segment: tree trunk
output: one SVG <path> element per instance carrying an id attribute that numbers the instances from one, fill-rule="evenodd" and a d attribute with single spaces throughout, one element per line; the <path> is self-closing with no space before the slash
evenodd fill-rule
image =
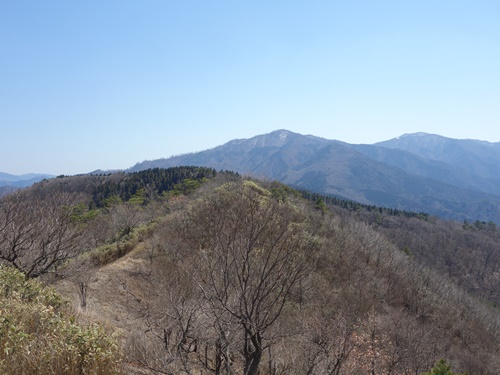
<path id="1" fill-rule="evenodd" d="M 257 349 L 253 352 L 252 352 L 250 356 L 245 359 L 245 365 L 244 374 L 247 375 L 258 375 L 259 373 L 259 366 L 262 356 L 262 350 Z"/>
<path id="2" fill-rule="evenodd" d="M 79 284 L 80 303 L 80 306 L 82 310 L 86 310 L 87 301 L 86 300 L 87 283 L 83 281 L 80 281 Z"/>
<path id="3" fill-rule="evenodd" d="M 262 357 L 263 352 L 262 343 L 262 339 L 259 332 L 248 337 L 248 335 L 245 335 L 246 342 L 245 345 L 245 360 L 244 375 L 259 375 L 259 367 Z M 253 350 L 249 349 L 253 345 Z"/>

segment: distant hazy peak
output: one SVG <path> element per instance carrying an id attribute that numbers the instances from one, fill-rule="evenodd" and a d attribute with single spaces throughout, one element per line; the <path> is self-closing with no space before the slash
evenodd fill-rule
<path id="1" fill-rule="evenodd" d="M 325 141 L 330 141 L 328 139 L 309 134 L 305 135 L 303 134 L 297 133 L 284 129 L 279 129 L 267 134 L 262 135 L 256 137 L 272 137 L 280 140 L 282 144 L 284 144 L 291 140 L 298 138 L 298 137 L 303 138 L 318 140 Z"/>
<path id="2" fill-rule="evenodd" d="M 15 175 L 3 172 L 0 172 L 0 180 L 9 181 L 22 181 L 26 180 L 39 179 L 41 180 L 45 178 L 50 178 L 55 177 L 55 176 L 47 174 L 31 173 L 19 175 Z"/>
<path id="3" fill-rule="evenodd" d="M 289 132 L 285 130 L 279 130 L 267 134 L 259 135 L 249 138 L 233 139 L 225 144 L 241 144 L 248 143 L 254 146 L 262 147 L 267 146 L 279 146 L 283 145 L 290 136 Z M 223 147 L 223 145 L 218 147 Z"/>
<path id="4" fill-rule="evenodd" d="M 423 132 L 417 132 L 415 133 L 406 133 L 401 136 L 404 137 L 416 137 L 433 136 L 437 136 L 434 134 Z"/>
<path id="5" fill-rule="evenodd" d="M 414 133 L 406 133 L 398 137 L 391 139 L 394 140 L 410 139 L 435 138 L 445 138 L 445 137 L 435 134 L 428 133 L 422 132 L 418 132 Z"/>
<path id="6" fill-rule="evenodd" d="M 457 142 L 461 143 L 466 142 L 470 142 L 487 146 L 491 146 L 500 144 L 500 142 L 496 143 L 482 140 L 472 139 L 461 139 L 451 138 L 435 134 L 428 133 L 422 132 L 418 132 L 414 133 L 406 133 L 398 137 L 389 140 L 376 143 L 375 145 L 379 145 L 384 146 L 390 144 L 394 144 L 400 142 L 413 142 L 424 145 L 423 141 L 424 142 L 433 142 L 442 144 L 452 142 Z"/>
<path id="7" fill-rule="evenodd" d="M 266 134 L 258 135 L 250 138 L 244 139 L 235 139 L 230 141 L 225 145 L 234 145 L 247 144 L 252 147 L 276 147 L 280 148 L 293 141 L 300 138 L 327 141 L 326 139 L 319 137 L 311 135 L 304 135 L 297 133 L 284 129 L 279 129 Z"/>

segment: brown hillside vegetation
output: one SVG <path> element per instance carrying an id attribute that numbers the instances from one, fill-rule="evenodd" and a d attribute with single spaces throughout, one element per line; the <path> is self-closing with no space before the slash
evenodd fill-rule
<path id="1" fill-rule="evenodd" d="M 0 373 L 5 375 L 56 374 L 80 375 L 85 374 L 106 375 L 119 374 L 122 367 L 119 348 L 113 337 L 106 332 L 102 325 L 92 320 L 83 325 L 75 322 L 75 317 L 72 307 L 54 291 L 43 287 L 40 283 L 25 278 L 23 274 L 13 268 L 0 265 Z"/>
<path id="2" fill-rule="evenodd" d="M 98 320 L 120 331 L 119 342 L 123 349 L 125 373 L 136 374 L 420 374 L 429 371 L 439 359 L 445 358 L 454 370 L 471 374 L 497 374 L 500 367 L 500 312 L 486 301 L 500 290 L 490 270 L 498 271 L 498 236 L 494 227 L 488 235 L 489 252 L 475 251 L 481 258 L 475 263 L 487 265 L 481 277 L 489 283 L 488 293 L 471 287 L 471 270 L 460 276 L 461 254 L 484 238 L 477 232 L 455 252 L 456 260 L 440 255 L 430 262 L 428 251 L 440 252 L 438 239 L 447 238 L 449 243 L 459 242 L 467 229 L 434 219 L 429 221 L 385 216 L 370 220 L 372 214 L 315 204 L 302 198 L 293 190 L 279 184 L 257 182 L 221 173 L 200 182 L 177 183 L 176 192 L 154 196 L 152 189 L 132 192 L 127 200 L 109 199 L 101 193 L 99 200 L 108 204 L 100 208 L 88 204 L 95 186 L 105 186 L 106 178 L 113 178 L 114 187 L 124 185 L 117 176 L 83 176 L 53 180 L 34 187 L 31 192 L 63 189 L 75 199 L 65 206 L 65 212 L 72 207 L 71 230 L 79 230 L 78 245 L 53 266 L 43 279 L 73 301 L 82 322 Z M 424 246 L 410 236 L 420 237 L 416 229 L 429 238 Z M 449 272 L 442 272 L 443 259 L 447 259 Z"/>

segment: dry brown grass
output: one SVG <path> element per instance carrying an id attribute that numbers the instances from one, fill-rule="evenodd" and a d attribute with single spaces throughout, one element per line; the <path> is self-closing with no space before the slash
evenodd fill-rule
<path id="1" fill-rule="evenodd" d="M 92 274 L 88 281 L 87 294 L 87 305 L 85 309 L 80 308 L 80 298 L 78 290 L 78 281 L 70 277 L 57 281 L 54 285 L 58 292 L 70 300 L 78 312 L 77 317 L 78 321 L 83 323 L 97 320 L 106 326 L 112 327 L 120 333 L 118 338 L 120 346 L 124 347 L 130 336 L 136 332 L 142 332 L 144 328 L 138 299 L 145 299 L 148 292 L 145 281 L 148 273 L 149 264 L 147 248 L 150 244 L 146 241 L 136 243 L 134 248 L 129 251 L 126 255 L 100 268 L 91 270 Z M 144 374 L 144 369 L 129 359 L 125 358 L 125 374 Z"/>
<path id="2" fill-rule="evenodd" d="M 121 373 L 121 357 L 115 338 L 109 335 L 102 325 L 92 322 L 84 325 L 76 323 L 76 318 L 70 305 L 53 290 L 44 287 L 39 283 L 25 278 L 23 274 L 12 268 L 0 267 L 0 373 L 5 375 L 16 374 L 61 374 L 76 375 L 93 374 L 98 375 Z"/>

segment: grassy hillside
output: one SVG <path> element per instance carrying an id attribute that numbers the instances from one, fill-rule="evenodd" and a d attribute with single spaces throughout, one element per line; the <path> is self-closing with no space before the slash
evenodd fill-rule
<path id="1" fill-rule="evenodd" d="M 125 372 L 136 374 L 419 374 L 430 371 L 437 361 L 444 357 L 455 371 L 477 374 L 496 374 L 500 364 L 500 311 L 495 306 L 499 292 L 499 235 L 496 226 L 485 223 L 458 223 L 441 221 L 428 215 L 365 206 L 296 191 L 282 184 L 243 179 L 236 174 L 211 172 L 210 176 L 189 173 L 159 194 L 150 182 L 141 184 L 137 175 L 86 176 L 68 177 L 47 181 L 23 192 L 23 202 L 37 203 L 37 198 L 66 193 L 66 200 L 48 201 L 67 214 L 69 232 L 77 231 L 76 243 L 38 277 L 67 297 L 86 320 L 98 320 L 123 332 L 120 341 Z M 34 240 L 16 267 L 24 268 L 39 248 Z M 8 201 L 2 201 L 2 223 L 7 223 Z M 1 254 L 8 254 L 9 247 L 1 231 Z M 144 176 L 164 175 L 173 171 L 147 171 Z M 96 204 L 96 192 L 108 191 L 107 195 L 98 195 L 102 204 Z M 27 228 L 19 216 L 19 223 L 10 228 Z M 44 239 L 48 238 L 43 231 L 35 232 Z M 4 255 L 4 263 L 13 263 Z M 128 186 L 138 186 L 134 193 Z"/>

